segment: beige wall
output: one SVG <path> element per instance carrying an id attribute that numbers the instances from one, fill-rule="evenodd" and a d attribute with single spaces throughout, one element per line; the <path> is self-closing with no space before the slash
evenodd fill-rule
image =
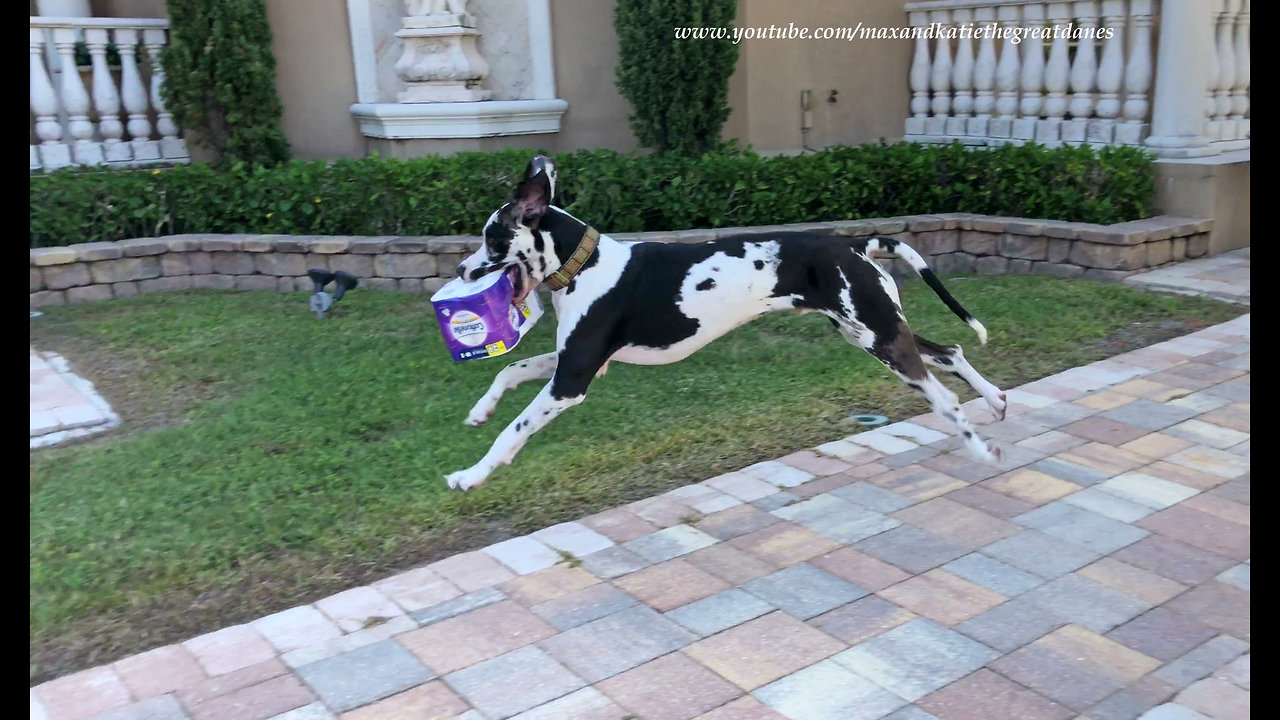
<path id="1" fill-rule="evenodd" d="M 551 8 L 557 95 L 569 103 L 558 134 L 474 140 L 389 142 L 364 139 L 348 108 L 357 99 L 345 0 L 270 0 L 267 5 L 277 65 L 277 88 L 284 106 L 283 126 L 297 158 L 363 157 L 370 149 L 401 156 L 496 147 L 544 147 L 553 152 L 602 147 L 626 152 L 636 147 L 628 122 L 629 104 L 619 95 L 615 82 L 617 42 L 613 27 L 614 0 L 553 0 Z M 730 81 L 731 113 L 723 134 L 766 154 L 802 150 L 800 96 L 802 89 L 812 90 L 813 126 L 808 139 L 809 147 L 900 140 L 909 102 L 907 79 L 912 47 L 907 40 L 807 40 L 756 39 L 741 42 L 738 66 Z M 794 24 L 804 27 L 903 26 L 906 21 L 901 0 L 739 0 L 738 27 Z M 164 0 L 90 0 L 95 14 L 103 16 L 164 16 Z M 827 102 L 832 89 L 838 91 L 836 103 Z"/>
<path id="2" fill-rule="evenodd" d="M 168 17 L 164 0 L 90 0 L 90 8 L 94 17 L 145 18 L 163 18 Z"/>
<path id="3" fill-rule="evenodd" d="M 613 27 L 614 0 L 553 0 L 551 4 L 553 44 L 557 95 L 568 102 L 569 107 L 562 119 L 562 132 L 547 144 L 559 152 L 598 147 L 627 151 L 636 147 L 628 122 L 629 106 L 619 93 L 615 84 L 618 43 Z"/>
<path id="4" fill-rule="evenodd" d="M 730 80 L 730 114 L 723 135 L 762 152 L 796 152 L 802 149 L 800 91 L 812 90 L 813 127 L 808 140 L 810 147 L 901 140 L 910 97 L 907 79 L 913 46 L 907 40 L 763 40 L 740 42 L 738 67 Z M 562 131 L 553 145 L 558 149 L 607 147 L 625 151 L 636 146 L 626 118 L 631 109 L 615 88 L 617 41 L 613 26 L 613 0 L 555 0 L 552 5 L 557 87 L 559 96 L 569 102 Z M 792 0 L 782 3 L 772 0 L 740 0 L 736 24 L 740 27 L 795 24 L 799 27 L 903 26 L 907 23 L 901 0 Z M 836 103 L 826 102 L 831 90 L 838 90 Z"/>
<path id="5" fill-rule="evenodd" d="M 1209 241 L 1209 253 L 1214 254 L 1251 245 L 1250 226 L 1250 170 L 1249 151 L 1244 151 L 1211 158 L 1157 161 L 1155 165 L 1157 190 L 1156 207 L 1158 212 L 1170 215 L 1214 219 Z"/>
<path id="6" fill-rule="evenodd" d="M 908 40 L 807 40 L 757 39 L 741 41 L 739 65 L 731 82 L 732 116 L 724 134 L 763 152 L 794 152 L 802 148 L 800 95 L 803 89 L 811 90 L 812 127 L 807 144 L 816 149 L 831 145 L 901 140 L 909 103 L 908 72 L 913 47 Z M 907 24 L 901 0 L 857 0 L 841 3 L 824 0 L 793 0 L 784 4 L 767 0 L 740 0 L 738 27 L 789 26 L 816 28 L 829 27 L 898 27 Z M 837 91 L 836 103 L 827 102 L 832 89 Z"/>
<path id="7" fill-rule="evenodd" d="M 345 0 L 271 0 L 267 3 L 268 15 L 273 34 L 273 49 L 277 64 L 277 90 L 284 107 L 282 126 L 289 140 L 295 157 L 301 159 L 359 157 L 366 154 L 365 141 L 348 107 L 356 101 L 354 70 Z"/>

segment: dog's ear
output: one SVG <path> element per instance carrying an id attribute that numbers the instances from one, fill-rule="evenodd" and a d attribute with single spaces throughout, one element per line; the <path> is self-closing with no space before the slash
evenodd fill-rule
<path id="1" fill-rule="evenodd" d="M 512 214 L 519 220 L 526 221 L 539 218 L 547 212 L 552 193 L 551 184 L 547 174 L 540 171 L 531 177 L 520 182 L 516 189 L 511 207 Z"/>
<path id="2" fill-rule="evenodd" d="M 544 173 L 547 177 L 549 192 L 548 202 L 554 199 L 557 178 L 556 165 L 554 159 L 548 156 L 538 155 L 532 158 L 525 171 L 525 180 L 535 178 L 539 173 Z"/>

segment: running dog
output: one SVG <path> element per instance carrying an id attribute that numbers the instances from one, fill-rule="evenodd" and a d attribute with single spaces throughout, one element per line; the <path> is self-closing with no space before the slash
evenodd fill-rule
<path id="1" fill-rule="evenodd" d="M 695 244 L 614 241 L 552 203 L 558 174 L 551 157 L 533 157 L 509 201 L 490 216 L 483 229 L 484 246 L 457 266 L 457 275 L 471 282 L 491 272 L 507 272 L 519 302 L 540 284 L 550 290 L 557 318 L 556 351 L 515 362 L 502 370 L 470 412 L 465 424 L 479 427 L 490 418 L 503 393 L 530 379 L 550 379 L 526 409 L 504 429 L 485 456 L 475 466 L 447 475 L 448 487 L 464 490 L 481 484 L 499 464 L 509 465 L 530 437 L 565 410 L 584 401 L 591 379 L 604 376 L 610 361 L 657 366 L 680 361 L 724 334 L 768 312 L 784 310 L 824 313 L 848 343 L 866 351 L 928 400 L 933 411 L 956 426 L 971 453 L 983 461 L 998 462 L 999 448 L 981 439 L 963 413 L 957 398 L 925 366 L 955 373 L 983 397 L 999 420 L 1005 418 L 1006 396 L 968 364 L 959 345 L 943 346 L 913 333 L 906 322 L 895 280 L 871 258 L 876 251 L 906 260 L 947 306 L 986 342 L 987 330 L 952 297 L 918 254 L 902 242 L 878 237 L 855 239 L 801 232 L 726 237 Z"/>

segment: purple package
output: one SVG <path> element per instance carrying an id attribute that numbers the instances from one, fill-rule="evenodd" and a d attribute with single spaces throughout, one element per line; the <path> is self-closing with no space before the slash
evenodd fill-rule
<path id="1" fill-rule="evenodd" d="M 454 360 L 461 361 L 499 356 L 513 350 L 543 314 L 536 292 L 530 292 L 521 303 L 512 304 L 514 290 L 510 279 L 505 272 L 495 272 L 469 283 L 457 278 L 445 285 L 430 298 L 445 342 Z"/>

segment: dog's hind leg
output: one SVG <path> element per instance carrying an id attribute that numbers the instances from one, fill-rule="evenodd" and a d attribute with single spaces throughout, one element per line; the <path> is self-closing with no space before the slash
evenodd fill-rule
<path id="1" fill-rule="evenodd" d="M 981 395 L 990 407 L 997 420 L 1004 420 L 1007 407 L 1007 401 L 1005 395 L 999 388 L 988 381 L 973 368 L 965 358 L 961 346 L 957 345 L 944 346 L 928 340 L 917 334 L 913 337 L 922 358 L 927 365 L 955 374 Z"/>
<path id="2" fill-rule="evenodd" d="M 522 383 L 531 380 L 551 377 L 556 370 L 558 353 L 554 352 L 536 356 L 510 364 L 498 373 L 487 392 L 477 402 L 463 423 L 475 427 L 483 425 L 492 415 L 498 403 L 505 392 L 514 389 Z"/>
<path id="3" fill-rule="evenodd" d="M 997 462 L 1001 459 L 998 447 L 983 440 L 963 412 L 956 395 L 925 368 L 923 358 L 915 342 L 914 335 L 904 321 L 900 322 L 891 340 L 871 343 L 871 348 L 863 341 L 867 336 L 839 321 L 837 325 L 848 342 L 864 349 L 904 382 L 925 397 L 934 413 L 954 424 L 962 435 L 966 446 L 974 456 L 984 461 Z"/>

